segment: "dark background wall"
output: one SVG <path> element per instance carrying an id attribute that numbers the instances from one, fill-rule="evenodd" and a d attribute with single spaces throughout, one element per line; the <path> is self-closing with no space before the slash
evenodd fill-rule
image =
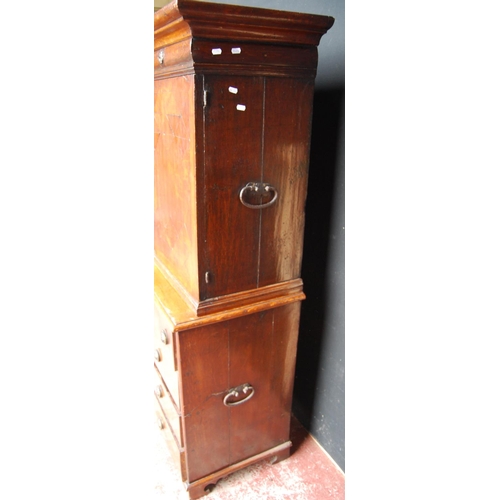
<path id="1" fill-rule="evenodd" d="M 296 416 L 310 431 L 341 468 L 345 470 L 345 274 L 344 145 L 344 90 L 340 88 L 316 92 L 315 96 L 309 184 L 308 192 L 302 277 L 307 298 L 303 303 L 302 308 L 293 409 Z"/>
<path id="2" fill-rule="evenodd" d="M 306 210 L 306 222 L 302 276 L 307 299 L 303 302 L 302 309 L 293 406 L 293 412 L 341 468 L 345 471 L 345 323 L 344 218 L 345 213 L 344 206 L 344 52 L 344 0 L 225 0 L 213 0 L 221 3 L 242 5 L 333 16 L 336 22 L 322 39 L 319 48 L 319 58 L 313 117 L 309 186 Z"/>

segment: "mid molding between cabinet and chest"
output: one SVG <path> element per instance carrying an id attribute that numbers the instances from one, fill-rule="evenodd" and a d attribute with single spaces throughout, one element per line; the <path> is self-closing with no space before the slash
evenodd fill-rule
<path id="1" fill-rule="evenodd" d="M 159 261 L 155 260 L 154 270 L 155 292 L 156 302 L 163 305 L 164 311 L 172 326 L 177 331 L 193 328 L 219 320 L 225 320 L 280 306 L 297 301 L 303 301 L 306 297 L 303 290 L 303 282 L 301 278 L 286 281 L 266 286 L 209 299 L 196 303 L 192 299 L 170 273 L 163 267 Z M 164 308 L 169 304 L 168 310 Z"/>

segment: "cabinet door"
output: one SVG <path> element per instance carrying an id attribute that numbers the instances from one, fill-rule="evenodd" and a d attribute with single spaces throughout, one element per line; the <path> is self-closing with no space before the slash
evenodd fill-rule
<path id="1" fill-rule="evenodd" d="M 270 449 L 288 441 L 300 302 L 282 307 L 182 333 L 179 340 L 186 454 L 189 481 L 193 481 L 223 468 Z M 234 388 L 250 387 L 246 394 L 240 390 L 238 396 L 231 395 Z"/>
<path id="2" fill-rule="evenodd" d="M 250 210 L 238 201 L 240 191 L 249 181 L 260 181 L 262 174 L 263 77 L 205 76 L 204 86 L 206 103 L 204 114 L 204 193 L 205 237 L 202 241 L 201 261 L 205 264 L 202 270 L 201 294 L 202 299 L 219 296 L 257 287 L 258 277 L 260 234 L 260 210 Z"/>
<path id="3" fill-rule="evenodd" d="M 264 180 L 276 188 L 278 195 L 276 206 L 262 210 L 259 281 L 259 287 L 300 277 L 302 257 L 304 223 L 310 149 L 310 135 L 314 84 L 309 80 L 300 80 L 288 78 L 267 78 L 265 83 L 264 140 L 263 162 Z"/>
<path id="4" fill-rule="evenodd" d="M 298 278 L 300 274 L 309 153 L 313 81 L 287 78 L 215 76 L 205 76 L 203 86 L 206 93 L 204 115 L 204 169 L 203 178 L 205 211 L 202 226 L 200 287 L 202 300 Z M 246 187 L 250 183 L 257 183 L 261 187 L 256 191 Z"/>

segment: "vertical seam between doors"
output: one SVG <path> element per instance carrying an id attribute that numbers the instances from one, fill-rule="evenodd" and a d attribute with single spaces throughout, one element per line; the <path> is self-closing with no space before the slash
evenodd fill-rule
<path id="1" fill-rule="evenodd" d="M 260 182 L 263 183 L 264 179 L 264 153 L 265 123 L 265 119 L 266 87 L 266 77 L 262 77 L 263 81 L 262 106 L 262 119 L 261 140 L 260 177 Z M 259 210 L 258 240 L 257 271 L 257 281 L 256 286 L 259 287 L 260 281 L 261 248 L 262 230 L 262 210 Z"/>
<path id="2" fill-rule="evenodd" d="M 227 408 L 228 414 L 228 421 L 229 425 L 228 440 L 229 464 L 232 464 L 232 449 L 231 436 L 232 432 L 231 417 L 232 412 L 230 407 Z M 228 373 L 227 387 L 229 390 L 231 382 L 230 359 L 230 343 L 231 329 L 230 326 L 227 330 L 227 342 L 228 370 L 227 375 Z"/>

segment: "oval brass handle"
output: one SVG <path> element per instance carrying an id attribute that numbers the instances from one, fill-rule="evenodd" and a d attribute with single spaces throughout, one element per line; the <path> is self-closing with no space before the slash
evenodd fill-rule
<path id="1" fill-rule="evenodd" d="M 232 406 L 236 406 L 241 404 L 247 401 L 252 398 L 255 392 L 254 388 L 249 384 L 247 383 L 230 390 L 225 396 L 223 401 L 224 405 L 229 407 Z M 227 400 L 231 397 L 238 397 L 241 391 L 244 394 L 248 394 L 244 399 L 237 401 L 231 402 Z"/>
<path id="2" fill-rule="evenodd" d="M 276 189 L 272 185 L 267 183 L 254 182 L 250 182 L 241 189 L 239 196 L 241 203 L 246 207 L 253 209 L 262 209 L 270 206 L 275 203 L 278 197 L 278 193 Z M 270 192 L 274 192 L 273 197 L 269 202 L 262 204 L 258 205 L 250 204 L 244 200 L 244 195 L 248 192 L 256 192 L 262 195 Z"/>
<path id="3" fill-rule="evenodd" d="M 164 421 L 163 423 L 162 419 L 158 418 L 157 420 L 157 424 L 160 430 L 162 430 L 164 427 Z"/>
<path id="4" fill-rule="evenodd" d="M 162 385 L 157 385 L 159 386 L 156 386 L 154 391 L 156 395 L 158 398 L 162 398 L 163 396 L 163 390 L 161 386 Z"/>
<path id="5" fill-rule="evenodd" d="M 162 358 L 160 349 L 155 349 L 154 354 L 154 359 L 158 362 L 160 362 Z"/>

